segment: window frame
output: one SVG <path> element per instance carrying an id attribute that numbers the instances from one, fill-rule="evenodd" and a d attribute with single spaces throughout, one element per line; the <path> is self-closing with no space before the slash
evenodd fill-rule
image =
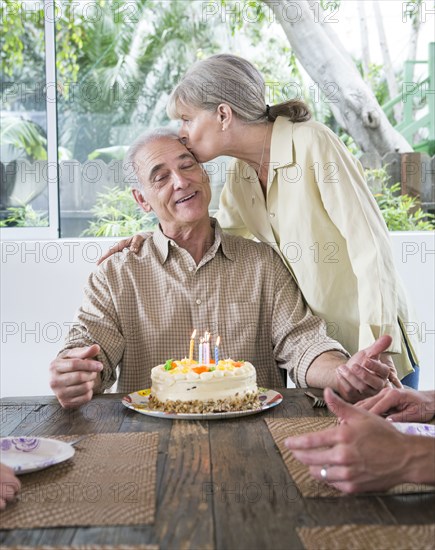
<path id="1" fill-rule="evenodd" d="M 57 97 L 56 52 L 55 2 L 44 3 L 44 26 L 45 58 L 45 96 L 47 127 L 47 157 L 48 215 L 49 225 L 45 227 L 4 227 L 0 229 L 0 241 L 15 240 L 33 240 L 56 239 L 60 237 L 59 179 L 57 127 Z"/>

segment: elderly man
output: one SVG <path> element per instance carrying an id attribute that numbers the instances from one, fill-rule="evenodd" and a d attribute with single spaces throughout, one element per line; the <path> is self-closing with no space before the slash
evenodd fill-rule
<path id="1" fill-rule="evenodd" d="M 76 324 L 71 330 L 65 348 L 51 364 L 51 386 L 63 407 L 79 406 L 113 385 L 119 368 L 118 391 L 129 392 L 150 386 L 150 369 L 171 357 L 184 357 L 187 353 L 186 345 L 193 328 L 219 334 L 222 340 L 221 354 L 251 361 L 257 368 L 258 383 L 265 387 L 283 387 L 287 371 L 298 386 L 333 387 L 346 399 L 353 402 L 376 393 L 388 384 L 389 368 L 378 360 L 378 355 L 388 348 L 390 338 L 385 336 L 350 359 L 339 343 L 327 337 L 325 324 L 308 309 L 298 288 L 276 253 L 267 245 L 223 234 L 218 223 L 207 214 L 211 193 L 208 177 L 192 155 L 174 134 L 161 130 L 139 138 L 129 151 L 128 159 L 135 168 L 137 179 L 132 195 L 145 212 L 154 212 L 161 223 L 156 231 L 147 235 L 143 248 L 138 255 L 127 251 L 109 258 L 90 277 Z"/>

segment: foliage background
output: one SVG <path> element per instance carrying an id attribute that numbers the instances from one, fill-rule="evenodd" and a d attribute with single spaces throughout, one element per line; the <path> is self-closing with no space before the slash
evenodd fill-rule
<path id="1" fill-rule="evenodd" d="M 263 74 L 268 84 L 268 103 L 276 103 L 289 98 L 289 93 L 295 93 L 309 104 L 316 119 L 330 126 L 343 140 L 352 152 L 358 155 L 359 151 L 352 139 L 336 122 L 325 100 L 307 79 L 279 25 L 271 23 L 265 5 L 258 1 L 187 2 L 183 0 L 160 1 L 142 0 L 95 0 L 87 3 L 87 11 L 78 9 L 75 2 L 59 1 L 56 16 L 56 50 L 59 152 L 59 159 L 75 159 L 82 163 L 90 159 L 102 159 L 107 162 L 121 157 L 127 145 L 146 128 L 167 124 L 165 105 L 169 93 L 186 69 L 196 60 L 221 51 L 229 51 L 248 57 Z M 3 27 L 1 75 L 5 100 L 2 107 L 2 140 L 11 161 L 21 158 L 29 160 L 46 158 L 46 132 L 40 115 L 45 112 L 44 37 L 44 12 L 42 2 L 34 2 L 34 9 L 23 14 L 16 0 L 0 0 L 0 8 Z M 132 207 L 116 186 L 107 197 L 114 223 L 109 227 L 110 217 L 101 196 L 92 204 L 80 205 L 92 219 L 87 234 L 123 234 L 134 228 Z M 357 56 L 354 60 L 381 104 L 390 98 L 382 64 L 372 63 L 365 74 L 361 60 Z M 25 212 L 9 211 L 8 223 L 27 224 L 47 223 L 43 212 L 37 218 L 29 214 L 33 205 L 37 210 L 40 202 L 21 205 Z M 389 211 L 387 222 L 392 228 L 400 227 L 403 211 L 393 200 L 394 192 L 378 204 Z M 344 2 L 322 2 L 321 8 L 344 7 Z M 210 17 L 217 4 L 226 17 Z M 241 6 L 249 10 L 251 24 L 242 14 Z M 402 75 L 400 69 L 396 74 L 397 81 L 401 83 Z M 78 204 L 85 196 L 78 191 Z M 398 210 L 398 218 L 394 220 L 394 210 Z M 413 212 L 416 206 L 412 204 L 408 210 Z"/>

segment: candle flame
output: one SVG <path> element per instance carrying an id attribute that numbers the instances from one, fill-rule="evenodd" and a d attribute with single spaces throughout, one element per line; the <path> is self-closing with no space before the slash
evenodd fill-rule
<path id="1" fill-rule="evenodd" d="M 194 338 L 195 338 L 197 330 L 196 332 L 196 330 L 195 328 L 191 336 L 192 341 Z"/>
<path id="2" fill-rule="evenodd" d="M 219 346 L 220 342 L 220 336 L 218 336 L 216 340 L 216 341 L 215 345 L 218 346 Z"/>

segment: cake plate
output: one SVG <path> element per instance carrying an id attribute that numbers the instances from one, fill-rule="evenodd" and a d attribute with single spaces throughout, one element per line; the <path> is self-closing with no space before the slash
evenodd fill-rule
<path id="1" fill-rule="evenodd" d="M 261 403 L 261 407 L 257 409 L 241 411 L 215 412 L 199 413 L 187 413 L 165 412 L 150 408 L 149 403 L 150 389 L 141 390 L 125 396 L 122 400 L 123 405 L 139 413 L 160 418 L 174 419 L 199 420 L 215 420 L 240 417 L 259 413 L 269 409 L 278 405 L 282 402 L 283 397 L 279 392 L 272 390 L 263 388 L 259 388 L 259 399 Z"/>

